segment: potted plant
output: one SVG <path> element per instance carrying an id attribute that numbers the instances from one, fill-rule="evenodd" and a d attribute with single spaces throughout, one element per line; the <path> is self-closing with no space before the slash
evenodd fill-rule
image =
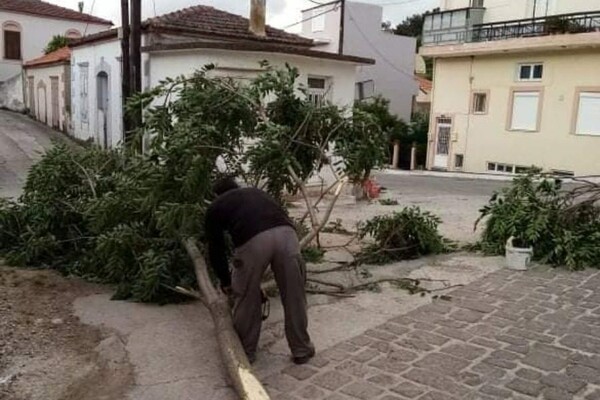
<path id="1" fill-rule="evenodd" d="M 527 244 L 527 242 L 521 238 L 516 238 L 512 236 L 507 241 L 505 248 L 505 253 L 506 265 L 509 269 L 522 271 L 527 270 L 533 257 L 533 247 Z"/>
<path id="2" fill-rule="evenodd" d="M 560 194 L 561 184 L 560 180 L 548 179 L 539 173 L 539 170 L 533 169 L 529 174 L 515 178 L 512 185 L 493 195 L 489 203 L 480 210 L 481 215 L 476 222 L 475 228 L 484 218 L 486 226 L 480 244 L 483 251 L 489 254 L 504 254 L 506 258 L 506 264 L 508 268 L 519 270 L 525 270 L 533 258 L 535 249 L 540 254 L 546 254 L 551 243 L 542 239 L 557 225 L 558 212 L 562 201 Z"/>

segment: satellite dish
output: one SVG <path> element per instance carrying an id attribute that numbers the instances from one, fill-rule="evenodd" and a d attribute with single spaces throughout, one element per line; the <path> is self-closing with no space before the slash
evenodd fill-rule
<path id="1" fill-rule="evenodd" d="M 425 60 L 424 59 L 421 55 L 417 54 L 415 56 L 415 73 L 420 74 L 425 74 L 427 73 Z"/>

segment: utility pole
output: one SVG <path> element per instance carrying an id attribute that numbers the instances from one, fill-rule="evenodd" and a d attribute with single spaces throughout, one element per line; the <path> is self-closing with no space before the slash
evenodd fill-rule
<path id="1" fill-rule="evenodd" d="M 345 20 L 345 6 L 346 8 L 345 0 L 340 0 L 341 4 L 340 13 L 340 19 L 339 40 L 339 45 L 338 52 L 339 54 L 343 54 L 344 46 L 344 42 Z"/>
<path id="2" fill-rule="evenodd" d="M 141 0 L 131 0 L 131 25 L 130 56 L 131 78 L 131 94 L 134 95 L 141 92 L 142 88 L 141 50 Z M 135 112 L 131 117 L 132 129 L 135 129 L 141 126 L 142 122 L 142 110 L 140 109 Z"/>
<path id="3" fill-rule="evenodd" d="M 122 101 L 123 109 L 131 93 L 131 79 L 130 56 L 130 45 L 129 0 L 121 0 L 121 20 L 122 24 L 121 33 L 121 45 L 122 83 Z M 129 116 L 123 112 L 122 119 L 123 117 L 123 131 L 125 136 L 131 128 Z M 125 141 L 127 141 L 127 137 L 125 137 Z"/>
<path id="4" fill-rule="evenodd" d="M 534 0 L 533 5 L 533 15 L 532 19 L 535 20 L 536 16 L 537 6 L 537 0 Z"/>

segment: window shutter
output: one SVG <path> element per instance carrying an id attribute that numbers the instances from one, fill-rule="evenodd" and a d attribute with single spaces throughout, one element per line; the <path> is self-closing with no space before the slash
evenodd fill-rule
<path id="1" fill-rule="evenodd" d="M 5 58 L 9 60 L 21 60 L 21 33 L 16 31 L 12 31 L 4 30 L 4 44 L 5 48 L 4 50 Z"/>
<path id="2" fill-rule="evenodd" d="M 600 136 L 600 93 L 585 92 L 580 94 L 577 121 L 576 133 L 584 135 L 596 135 Z"/>
<path id="3" fill-rule="evenodd" d="M 512 114 L 511 129 L 518 130 L 535 131 L 537 128 L 538 113 L 539 105 L 539 92 L 514 92 Z"/>
<path id="4" fill-rule="evenodd" d="M 319 32 L 324 31 L 325 27 L 325 15 L 323 9 L 320 8 L 318 9 L 313 10 L 312 27 L 312 31 L 315 32 Z"/>

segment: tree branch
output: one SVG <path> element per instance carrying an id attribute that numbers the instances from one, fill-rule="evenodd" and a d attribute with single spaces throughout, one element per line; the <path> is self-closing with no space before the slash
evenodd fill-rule
<path id="1" fill-rule="evenodd" d="M 311 203 L 304 183 L 298 176 L 292 167 L 288 164 L 287 168 L 292 178 L 296 184 L 298 186 L 305 201 L 307 208 L 309 214 L 311 219 L 311 225 L 313 229 L 318 225 L 318 219 Z"/>
<path id="2" fill-rule="evenodd" d="M 312 240 L 316 237 L 327 223 L 329 219 L 333 209 L 340 195 L 343 188 L 347 182 L 347 179 L 342 179 L 344 180 L 339 181 L 333 198 L 330 203 L 323 218 L 319 224 L 319 225 L 313 228 L 312 232 L 307 235 L 301 239 L 300 244 L 301 248 L 304 248 L 310 244 Z"/>
<path id="3" fill-rule="evenodd" d="M 234 329 L 228 300 L 225 295 L 217 291 L 212 283 L 208 274 L 206 263 L 202 254 L 196 245 L 193 239 L 189 238 L 183 241 L 183 245 L 193 262 L 196 275 L 200 289 L 214 322 L 220 353 L 229 376 L 239 397 L 245 400 L 270 400 L 269 396 L 260 381 L 252 374 L 250 364 L 239 339 Z"/>

